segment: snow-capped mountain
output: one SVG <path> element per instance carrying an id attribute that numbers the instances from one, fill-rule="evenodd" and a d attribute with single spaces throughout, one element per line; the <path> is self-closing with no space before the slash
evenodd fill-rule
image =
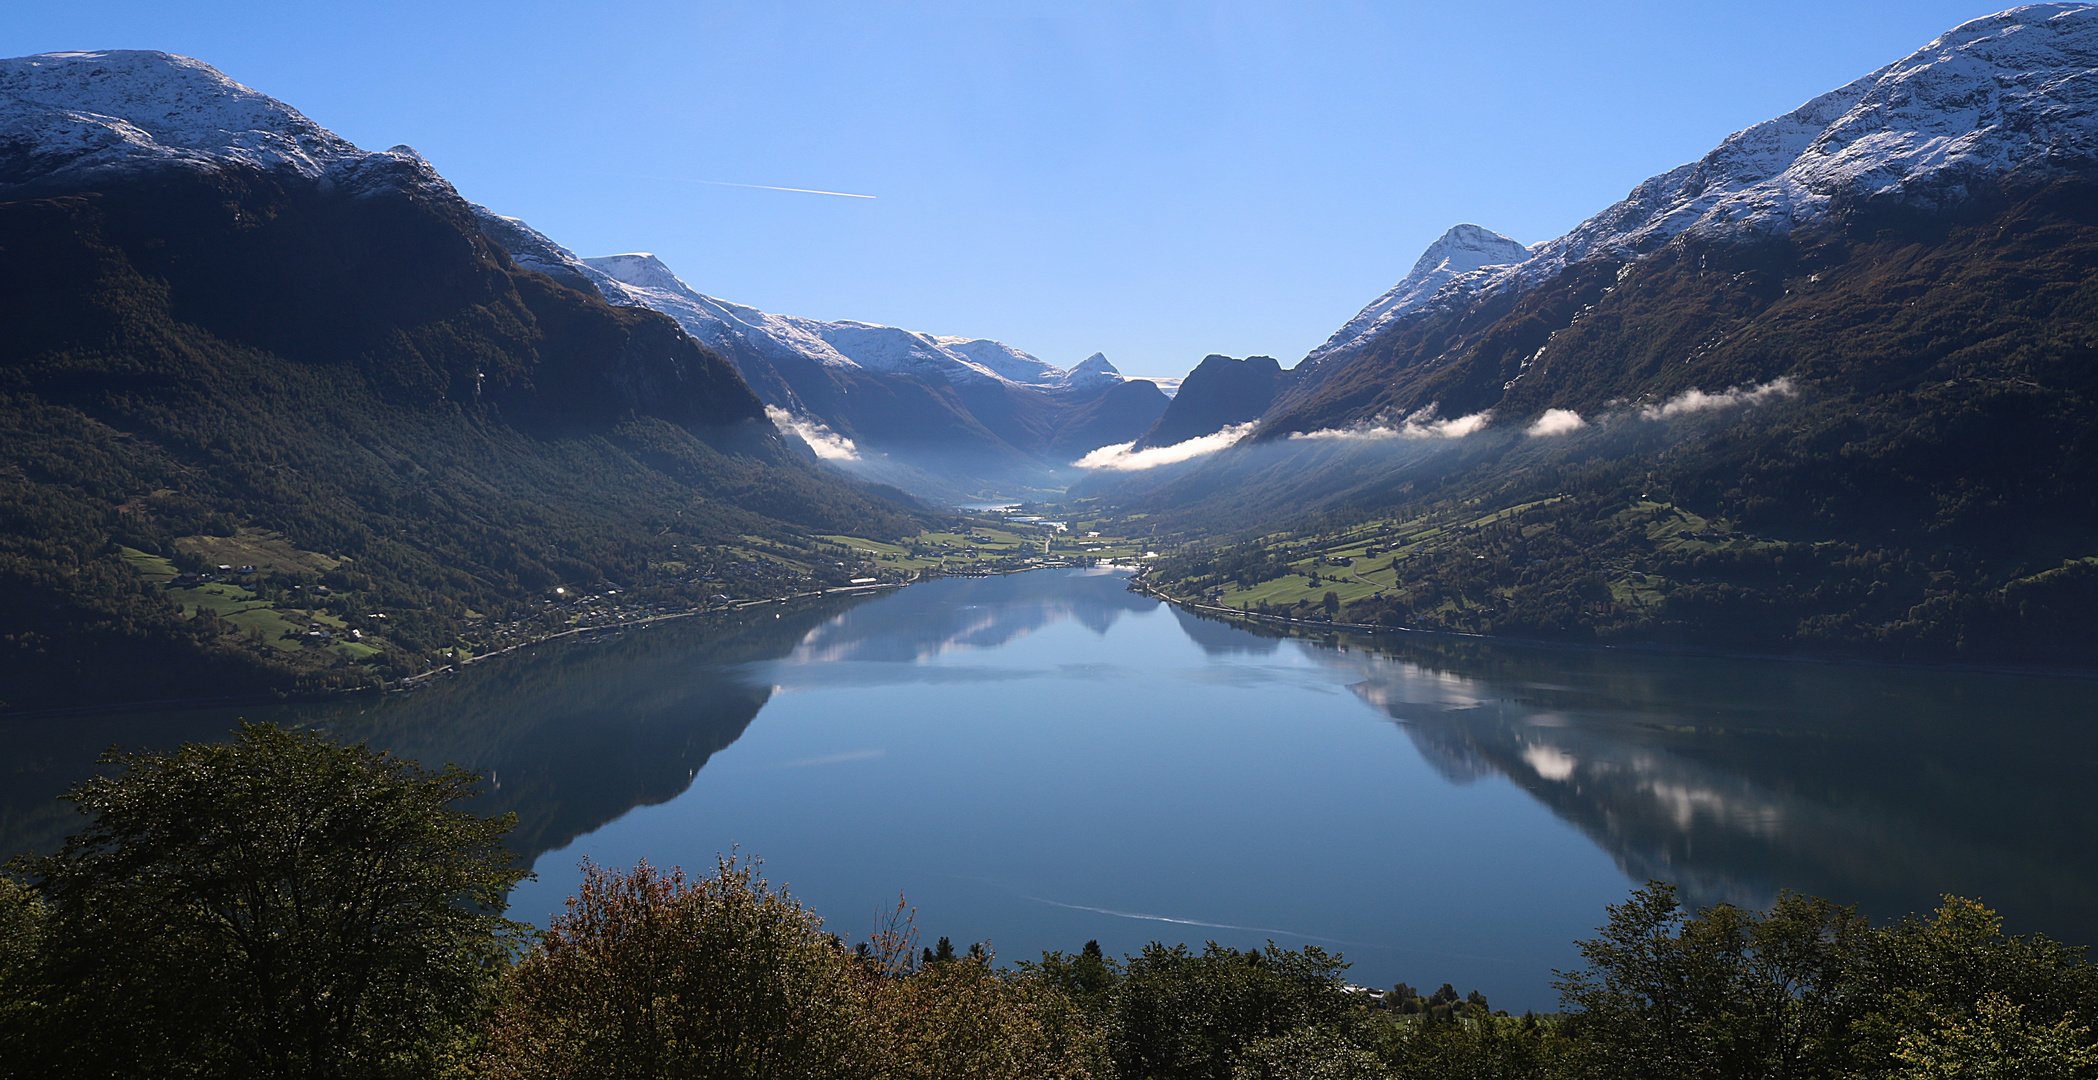
<path id="1" fill-rule="evenodd" d="M 1839 203 L 1857 200 L 1898 202 L 1921 210 L 1960 201 L 1974 182 L 2006 174 L 2037 172 L 2098 159 L 2098 4 L 2051 3 L 2021 6 L 1960 25 L 1910 55 L 1777 117 L 1735 133 L 1702 158 L 1637 184 L 1628 196 L 1559 237 L 1530 247 L 1524 257 L 1482 238 L 1508 239 L 1462 224 L 1431 246 L 1407 280 L 1373 303 L 1306 358 L 1314 363 L 1346 358 L 1406 317 L 1462 307 L 1481 294 L 1533 288 L 1574 264 L 1597 258 L 1638 259 L 1681 234 L 1782 235 L 1822 219 Z M 1487 249 L 1472 267 L 1452 258 L 1448 274 L 1422 273 L 1461 232 L 1460 244 Z"/>
<path id="2" fill-rule="evenodd" d="M 774 359 L 789 353 L 828 367 L 911 373 L 953 381 L 999 380 L 1038 386 L 1061 385 L 1068 373 L 1023 351 L 993 340 L 933 335 L 857 321 L 828 321 L 774 314 L 704 295 L 686 284 L 652 253 L 630 253 L 580 260 L 620 284 L 625 298 L 608 295 L 608 299 L 652 308 L 673 316 L 693 337 L 725 354 L 748 348 Z"/>
<path id="3" fill-rule="evenodd" d="M 2098 6 L 2080 3 L 2025 5 L 1962 24 L 1908 56 L 1785 114 L 1734 134 L 1700 160 L 1648 179 L 1623 200 L 1556 240 L 1541 244 L 1518 273 L 1533 282 L 1573 262 L 1601 256 L 1642 256 L 1683 232 L 1781 234 L 1821 219 L 1841 199 L 1860 198 L 1898 201 L 1925 209 L 1960 200 L 1975 179 L 2098 159 Z"/>
<path id="4" fill-rule="evenodd" d="M 1062 381 L 1069 386 L 1094 386 L 1122 381 L 1124 377 L 1108 360 L 1104 353 L 1096 352 L 1064 374 Z"/>
<path id="5" fill-rule="evenodd" d="M 63 52 L 0 61 L 0 195 L 111 189 L 131 180 L 244 169 L 276 175 L 327 195 L 409 194 L 431 207 L 470 207 L 481 228 L 464 233 L 475 247 L 502 248 L 518 264 L 621 306 L 650 308 L 670 316 L 688 335 L 725 357 L 767 404 L 792 418 L 792 431 L 833 429 L 840 449 L 858 441 L 877 458 L 893 449 L 920 462 L 882 478 L 945 495 L 935 474 L 963 466 L 987 476 L 1028 476 L 1015 490 L 1045 486 L 1056 469 L 1098 444 L 1071 448 L 1072 440 L 1126 441 L 1144 430 L 1166 403 L 1152 384 L 1123 379 L 1103 357 L 1074 374 L 995 340 L 925 334 L 867 323 L 781 316 L 716 299 L 690 288 L 659 260 L 641 252 L 585 261 L 522 222 L 467 203 L 423 158 L 407 146 L 370 154 L 284 103 L 240 84 L 205 63 L 160 51 Z M 972 482 L 969 493 L 991 489 Z"/>
<path id="6" fill-rule="evenodd" d="M 354 193 L 365 188 L 423 186 L 451 188 L 411 147 L 399 146 L 372 154 L 318 125 L 290 106 L 240 84 L 201 61 L 156 51 L 59 52 L 0 60 L 0 190 L 82 188 L 152 169 L 182 168 L 205 172 L 230 164 L 285 171 Z"/>
<path id="7" fill-rule="evenodd" d="M 688 285 L 654 254 L 641 252 L 582 258 L 515 218 L 500 217 L 480 207 L 484 231 L 506 247 L 520 264 L 565 280 L 586 281 L 615 305 L 648 307 L 673 317 L 690 335 L 725 355 L 758 355 L 774 361 L 794 358 L 828 368 L 910 373 L 955 382 L 994 381 L 1053 389 L 1120 382 L 1124 377 L 1098 352 L 1069 372 L 996 340 L 934 335 L 850 320 L 830 321 L 770 313 L 703 294 Z"/>
<path id="8" fill-rule="evenodd" d="M 1504 235 L 1473 224 L 1459 224 L 1448 230 L 1425 250 L 1406 277 L 1350 320 L 1326 342 L 1306 356 L 1304 363 L 1315 365 L 1331 357 L 1351 354 L 1379 333 L 1386 325 L 1423 305 L 1453 278 L 1491 266 L 1504 266 L 1525 262 L 1530 256 L 1530 248 Z"/>
<path id="9" fill-rule="evenodd" d="M 1164 411 L 1168 398 L 1148 381 L 1126 379 L 1098 352 L 1068 371 L 994 340 L 934 335 L 856 321 L 829 321 L 772 313 L 702 294 L 649 252 L 582 258 L 520 221 L 477 208 L 484 230 L 521 264 L 575 285 L 585 283 L 615 305 L 646 307 L 668 315 L 696 339 L 735 363 L 765 403 L 783 411 L 782 423 L 837 441 L 832 459 L 875 478 L 935 497 L 998 489 L 1017 491 L 1054 485 L 1057 472 L 1093 448 L 1136 438 Z"/>
<path id="10" fill-rule="evenodd" d="M 523 265 L 567 281 L 586 281 L 611 303 L 647 307 L 671 316 L 694 338 L 729 357 L 758 356 L 775 363 L 791 359 L 833 369 L 912 373 L 951 383 L 1002 382 L 1049 388 L 1071 386 L 1074 374 L 996 340 L 934 335 L 857 321 L 828 321 L 771 313 L 704 294 L 688 285 L 654 254 L 641 252 L 582 258 L 517 219 L 497 216 L 481 207 L 483 228 Z M 1086 373 L 1078 382 L 1122 379 L 1102 355 L 1097 354 L 1079 367 Z"/>

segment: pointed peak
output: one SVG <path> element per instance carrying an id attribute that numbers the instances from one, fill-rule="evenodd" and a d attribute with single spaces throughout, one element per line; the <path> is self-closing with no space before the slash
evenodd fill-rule
<path id="1" fill-rule="evenodd" d="M 1103 352 L 1096 352 L 1071 369 L 1071 374 L 1088 373 L 1102 373 L 1119 374 L 1118 370 L 1105 356 Z"/>
<path id="2" fill-rule="evenodd" d="M 1452 226 L 1425 250 L 1408 275 L 1408 280 L 1420 279 L 1439 271 L 1446 271 L 1453 275 L 1478 269 L 1484 266 L 1518 263 L 1526 260 L 1530 253 L 1528 247 L 1505 235 L 1474 224 L 1465 223 Z"/>
<path id="3" fill-rule="evenodd" d="M 634 252 L 582 259 L 585 264 L 625 284 L 639 287 L 677 290 L 687 288 L 671 269 L 652 253 Z"/>

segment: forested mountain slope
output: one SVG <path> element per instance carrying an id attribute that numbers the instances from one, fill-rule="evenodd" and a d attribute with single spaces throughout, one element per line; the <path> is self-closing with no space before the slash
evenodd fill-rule
<path id="1" fill-rule="evenodd" d="M 1333 590 L 1339 618 L 1448 629 L 1904 658 L 2098 664 L 2098 231 L 2098 14 L 2087 5 L 2037 5 L 1966 24 L 1911 56 L 1781 118 L 1736 135 L 1704 159 L 1642 184 L 1631 197 L 1519 262 L 1454 275 L 1434 296 L 1320 358 L 1242 444 L 1170 474 L 1139 477 L 1109 497 L 1186 537 L 1257 524 L 1274 536 L 1196 552 L 1167 570 L 1186 588 L 1311 611 Z M 1241 585 L 1309 574 L 1294 590 Z M 1371 547 L 1376 574 L 1356 569 Z"/>
<path id="2" fill-rule="evenodd" d="M 838 576 L 807 533 L 915 530 L 907 511 L 819 471 L 781 439 L 736 371 L 656 312 L 618 307 L 520 266 L 482 234 L 471 207 L 410 150 L 367 154 L 200 63 L 156 53 L 99 53 L 0 61 L 0 353 L 0 701 L 11 706 L 352 686 L 425 668 L 462 646 L 498 644 L 567 623 L 576 596 L 602 594 L 639 613 Z"/>

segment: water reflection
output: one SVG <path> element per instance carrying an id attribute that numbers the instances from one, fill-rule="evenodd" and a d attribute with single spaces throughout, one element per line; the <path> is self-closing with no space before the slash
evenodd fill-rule
<path id="1" fill-rule="evenodd" d="M 837 615 L 810 631 L 793 651 L 789 662 L 804 664 L 851 662 L 920 663 L 954 652 L 997 648 L 1053 623 L 1071 620 L 1102 636 L 1125 614 L 1155 610 L 1158 602 L 1121 587 L 1121 574 L 1107 570 L 1058 573 L 1029 573 L 990 578 L 957 578 L 940 582 L 937 586 L 906 589 Z"/>
<path id="2" fill-rule="evenodd" d="M 1928 908 L 1945 892 L 1985 898 L 2023 925 L 2081 941 L 2098 940 L 2098 850 L 2089 843 L 2098 815 L 2087 781 L 2098 766 L 2098 729 L 2089 680 L 1500 646 L 1466 642 L 1381 640 L 1346 651 L 1317 649 L 1325 663 L 1355 679 L 1351 687 L 1364 702 L 1399 723 L 1425 759 L 1453 783 L 1503 775 L 1608 851 L 1630 878 L 1675 880 L 1698 901 L 1766 905 L 1781 888 L 1836 898 L 1882 917 Z"/>
<path id="3" fill-rule="evenodd" d="M 167 712 L 0 720 L 0 756 L 8 770 L 0 781 L 0 850 L 53 850 L 80 818 L 56 797 L 88 772 L 103 747 L 167 749 L 182 742 L 222 739 L 242 718 L 312 727 L 350 741 L 366 741 L 417 761 L 461 764 L 486 778 L 476 809 L 519 816 L 510 844 L 527 862 L 636 808 L 663 802 L 683 792 L 712 755 L 735 741 L 771 698 L 772 686 L 750 679 L 748 664 L 789 655 L 815 627 L 866 600 L 855 597 L 767 607 L 555 642 L 472 666 L 411 693 L 287 705 L 228 706 Z"/>
<path id="4" fill-rule="evenodd" d="M 1395 862 L 1362 888 L 1372 897 L 1401 896 L 1403 875 L 1434 856 L 1393 846 L 1415 834 L 1488 844 L 1493 833 L 1461 819 L 1403 825 L 1423 792 L 1380 792 L 1374 774 L 1349 780 L 1393 806 L 1390 826 L 1353 809 L 1325 819 L 1304 808 L 1324 797 L 1317 754 L 1381 761 L 1364 719 L 1390 720 L 1441 780 L 1478 790 L 1508 782 L 1506 801 L 1547 808 L 1607 855 L 1630 880 L 1673 879 L 1696 900 L 1762 905 L 1784 887 L 1856 903 L 1880 918 L 1929 907 L 1943 891 L 1983 897 L 2017 924 L 2080 942 L 2098 938 L 2097 802 L 2086 793 L 2098 759 L 2091 681 L 1680 657 L 1392 637 L 1297 640 L 1172 609 L 1124 589 L 1118 576 L 1044 572 L 991 579 L 945 581 L 889 594 L 778 606 L 559 643 L 478 666 L 411 696 L 286 706 L 0 721 L 0 848 L 49 850 L 78 820 L 55 799 L 109 743 L 158 746 L 224 735 L 237 716 L 316 726 L 429 762 L 456 761 L 489 777 L 482 808 L 519 814 L 516 843 L 527 860 L 566 848 L 636 809 L 675 800 L 731 745 L 788 690 L 847 695 L 908 683 L 976 697 L 925 699 L 924 754 L 949 754 L 935 768 L 883 757 L 921 729 L 881 725 L 770 759 L 768 777 L 834 775 L 856 767 L 905 769 L 912 796 L 968 815 L 972 798 L 1043 799 L 976 842 L 1053 847 L 1059 826 L 1074 838 L 1053 857 L 1072 865 L 1127 861 L 1114 880 L 1129 884 L 1167 850 L 1227 877 L 1247 833 L 1288 821 L 1299 837 L 1348 837 L 1362 863 Z M 1243 820 L 1205 809 L 1185 817 L 1226 835 L 1166 834 L 1149 850 L 1113 851 L 1124 826 L 1104 818 L 1081 844 L 1077 814 L 1117 798 L 1162 822 L 1199 800 L 1246 803 Z M 1027 776 L 1025 760 L 984 779 L 966 754 L 990 754 L 1047 730 L 1039 756 L 1085 744 L 1060 775 Z M 1168 880 L 1130 884 L 1138 900 L 1040 900 L 1089 912 L 1125 904 L 1226 911 L 1217 883 L 1193 899 Z M 1276 740 L 1236 762 L 1204 738 L 1227 716 L 1239 741 L 1299 739 L 1304 761 Z M 1513 876 L 1474 884 L 1477 905 L 1527 885 Z M 1334 892 L 1299 898 L 1302 911 L 1370 902 Z M 1294 916 L 1256 896 L 1240 921 Z M 1036 728 L 987 729 L 982 721 L 1029 711 Z M 1335 939 L 1385 933 L 1331 917 Z M 862 699 L 825 698 L 834 713 Z"/>

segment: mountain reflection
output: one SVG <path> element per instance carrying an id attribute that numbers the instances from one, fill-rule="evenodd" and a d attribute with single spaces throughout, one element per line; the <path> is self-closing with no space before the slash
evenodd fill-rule
<path id="1" fill-rule="evenodd" d="M 2020 924 L 2073 940 L 2092 940 L 2098 921 L 2090 891 L 2098 866 L 2089 838 L 2098 822 L 2098 803 L 2083 794 L 2098 756 L 2088 680 L 1565 650 L 1463 642 L 1379 642 L 1370 648 L 1308 648 L 1323 664 L 1344 673 L 1362 701 L 1398 722 L 1424 758 L 1454 783 L 1503 775 L 1607 850 L 1632 880 L 1673 880 L 1697 903 L 1767 904 L 1781 888 L 1827 896 L 1881 918 L 1930 908 L 1943 892 L 1980 897 Z"/>
<path id="2" fill-rule="evenodd" d="M 882 601 L 842 612 L 809 631 L 788 659 L 788 663 L 808 664 L 840 661 L 915 663 L 957 650 L 994 648 L 1057 622 L 1071 620 L 1104 635 L 1122 615 L 1155 609 L 1159 602 L 1124 589 L 1122 573 L 1103 571 L 1045 571 L 978 579 L 948 579 L 935 588 L 907 588 L 883 597 Z"/>
<path id="3" fill-rule="evenodd" d="M 519 815 L 510 846 L 528 863 L 635 808 L 665 802 L 683 792 L 712 755 L 735 741 L 771 697 L 771 686 L 751 680 L 749 664 L 786 657 L 812 628 L 867 597 L 847 597 L 751 609 L 554 642 L 467 668 L 411 693 L 307 703 L 54 719 L 13 719 L 0 724 L 0 749 L 10 768 L 0 789 L 0 847 L 8 853 L 53 849 L 81 820 L 56 796 L 90 771 L 97 752 L 108 745 L 169 750 L 179 742 L 223 739 L 241 718 L 315 728 L 347 741 L 362 741 L 429 765 L 457 763 L 485 777 L 475 810 Z"/>
<path id="4" fill-rule="evenodd" d="M 1766 905 L 1781 888 L 1825 896 L 1882 918 L 1932 907 L 1941 892 L 1978 897 L 2002 909 L 2013 924 L 2078 942 L 2097 939 L 2098 803 L 2085 793 L 2098 765 L 2098 730 L 2090 680 L 1639 654 L 1407 637 L 1293 639 L 1180 611 L 1136 624 L 1144 640 L 1185 636 L 1183 670 L 1117 669 L 1111 649 L 1055 652 L 1053 662 L 926 663 L 961 650 L 992 650 L 1065 620 L 1104 636 L 1125 616 L 1155 612 L 1158 602 L 1127 590 L 1120 574 L 1045 571 L 990 579 L 942 581 L 892 592 L 762 607 L 558 642 L 472 667 L 411 694 L 291 705 L 0 721 L 0 857 L 30 848 L 50 851 L 81 819 L 55 797 L 92 769 L 96 751 L 111 744 L 168 748 L 184 740 L 223 738 L 239 717 L 318 728 L 431 764 L 456 762 L 488 778 L 477 809 L 518 814 L 514 845 L 528 862 L 640 807 L 671 800 L 786 687 L 1017 678 L 1182 678 L 1212 684 L 1350 691 L 1372 711 L 1395 722 L 1426 761 L 1452 784 L 1503 776 L 1609 854 L 1629 878 L 1677 881 L 1692 901 Z M 983 697 L 985 710 L 1003 707 L 998 690 Z"/>

